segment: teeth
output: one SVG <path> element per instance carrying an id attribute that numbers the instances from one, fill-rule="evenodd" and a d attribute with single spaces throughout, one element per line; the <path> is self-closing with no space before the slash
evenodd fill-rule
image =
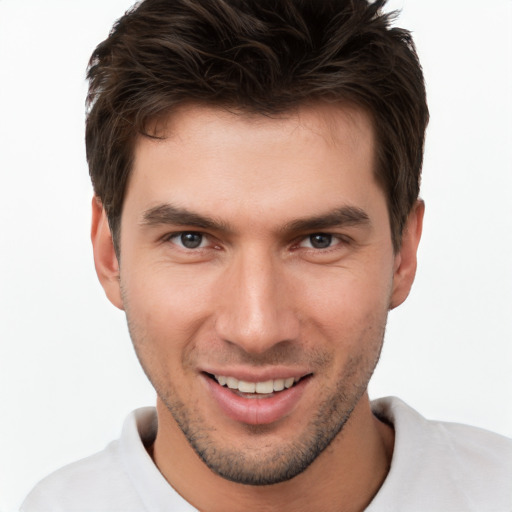
<path id="1" fill-rule="evenodd" d="M 239 381 L 238 386 L 238 390 L 242 392 L 249 393 L 255 393 L 256 389 L 256 383 L 254 383 L 243 381 Z"/>
<path id="2" fill-rule="evenodd" d="M 274 391 L 273 382 L 272 380 L 271 380 L 263 382 L 259 382 L 255 384 L 255 391 L 258 393 L 265 394 L 269 394 L 273 392 Z"/>
<path id="3" fill-rule="evenodd" d="M 239 380 L 233 377 L 218 375 L 214 375 L 215 378 L 221 386 L 226 386 L 230 389 L 237 390 L 245 393 L 270 394 L 275 391 L 281 391 L 286 388 L 287 389 L 293 386 L 294 383 L 301 379 L 292 377 L 285 379 L 278 379 L 259 382 L 250 382 Z"/>
<path id="4" fill-rule="evenodd" d="M 273 381 L 273 390 L 276 391 L 280 391 L 284 389 L 285 387 L 285 383 L 284 379 L 277 379 Z"/>
<path id="5" fill-rule="evenodd" d="M 226 383 L 229 389 L 238 389 L 238 386 L 239 382 L 236 378 L 232 377 L 227 377 L 226 379 Z"/>

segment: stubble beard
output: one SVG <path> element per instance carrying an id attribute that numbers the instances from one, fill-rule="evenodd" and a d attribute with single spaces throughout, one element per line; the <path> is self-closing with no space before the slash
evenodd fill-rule
<path id="1" fill-rule="evenodd" d="M 152 365 L 146 364 L 138 349 L 138 345 L 141 340 L 136 341 L 130 328 L 137 354 L 145 372 L 160 398 L 171 414 L 192 448 L 206 465 L 215 473 L 228 480 L 241 484 L 256 486 L 272 485 L 292 479 L 307 469 L 342 431 L 359 401 L 365 392 L 369 381 L 379 358 L 382 341 L 377 351 L 370 354 L 374 359 L 369 359 L 367 354 L 361 354 L 348 361 L 343 371 L 336 381 L 336 385 L 327 390 L 315 413 L 297 438 L 277 444 L 270 449 L 235 449 L 215 441 L 216 426 L 206 424 L 200 413 L 193 408 L 187 407 L 180 399 L 170 379 L 158 379 L 149 369 Z M 260 436 L 264 439 L 266 433 L 271 432 L 272 426 L 262 425 L 246 425 L 247 431 L 254 437 Z M 382 331 L 382 339 L 384 335 L 384 325 Z"/>
<path id="2" fill-rule="evenodd" d="M 281 442 L 270 450 L 248 449 L 243 451 L 232 449 L 215 441 L 216 425 L 208 425 L 203 416 L 195 409 L 184 404 L 168 375 L 159 375 L 154 370 L 154 361 L 146 361 L 142 347 L 151 345 L 151 341 L 146 332 L 133 322 L 124 299 L 130 335 L 138 358 L 146 375 L 193 449 L 209 469 L 225 479 L 241 484 L 256 486 L 272 485 L 292 479 L 307 469 L 342 431 L 359 401 L 366 391 L 370 379 L 378 362 L 384 338 L 387 316 L 387 310 L 383 317 L 369 319 L 369 326 L 357 342 L 358 347 L 367 347 L 348 360 L 331 388 L 324 387 L 324 392 L 316 411 L 298 437 L 285 443 Z M 318 373 L 322 374 L 328 367 L 333 355 L 315 351 L 305 355 L 308 361 L 318 360 Z M 247 431 L 254 436 L 263 436 L 272 429 L 271 425 L 246 425 Z"/>
<path id="3" fill-rule="evenodd" d="M 344 380 L 340 379 L 335 389 L 319 406 L 316 413 L 298 439 L 293 440 L 285 445 L 281 443 L 268 453 L 257 449 L 235 450 L 216 444 L 212 437 L 210 429 L 204 427 L 195 414 L 190 412 L 182 402 L 172 392 L 159 396 L 177 423 L 190 445 L 201 459 L 213 472 L 226 479 L 240 484 L 256 486 L 272 485 L 289 480 L 306 470 L 340 433 L 350 417 L 352 412 L 366 390 L 368 382 L 362 383 L 350 392 L 345 387 Z M 248 426 L 246 430 L 253 435 L 264 437 L 269 428 L 268 426 Z"/>

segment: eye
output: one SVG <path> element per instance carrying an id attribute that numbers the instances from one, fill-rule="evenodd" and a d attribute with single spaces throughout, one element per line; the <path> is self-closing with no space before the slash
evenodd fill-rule
<path id="1" fill-rule="evenodd" d="M 305 238 L 298 246 L 303 247 L 317 249 L 325 249 L 331 247 L 333 241 L 340 241 L 332 235 L 325 233 L 314 233 Z"/>
<path id="2" fill-rule="evenodd" d="M 182 232 L 171 235 L 167 240 L 173 243 L 186 249 L 197 249 L 202 248 L 207 246 L 207 241 L 206 237 L 202 234 L 198 232 Z"/>

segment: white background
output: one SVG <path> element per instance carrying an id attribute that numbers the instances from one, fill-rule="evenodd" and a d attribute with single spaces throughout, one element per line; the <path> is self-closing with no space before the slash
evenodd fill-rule
<path id="1" fill-rule="evenodd" d="M 2 512 L 15 510 L 26 493 L 44 475 L 62 465 L 101 449 L 118 434 L 125 415 L 135 407 L 154 403 L 154 395 L 133 354 L 122 313 L 108 303 L 96 279 L 88 235 L 91 191 L 83 148 L 85 65 L 95 45 L 105 38 L 113 21 L 129 6 L 129 0 L 0 0 L 0 503 Z M 469 423 L 512 436 L 512 70 L 512 0 L 491 0 L 485 3 L 475 0 L 395 0 L 389 5 L 404 8 L 399 24 L 413 30 L 426 75 L 432 119 L 428 133 L 422 194 L 428 206 L 416 285 L 407 303 L 391 314 L 383 356 L 370 389 L 372 397 L 397 394 L 428 417 Z"/>

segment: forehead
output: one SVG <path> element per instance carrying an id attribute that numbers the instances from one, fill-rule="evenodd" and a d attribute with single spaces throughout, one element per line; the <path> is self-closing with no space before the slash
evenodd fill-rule
<path id="1" fill-rule="evenodd" d="M 145 209 L 167 202 L 208 214 L 213 210 L 228 215 L 238 215 L 250 206 L 252 212 L 273 212 L 285 221 L 293 220 L 301 208 L 307 208 L 310 214 L 320 213 L 322 208 L 351 204 L 365 208 L 376 199 L 380 202 L 382 198 L 374 178 L 374 134 L 370 117 L 362 110 L 354 107 L 319 104 L 308 106 L 276 116 L 267 116 L 194 105 L 183 106 L 154 128 L 160 139 L 153 139 L 141 136 L 136 143 L 132 173 L 128 186 L 125 203 L 136 202 L 139 207 Z"/>
<path id="2" fill-rule="evenodd" d="M 216 145 L 225 141 L 229 143 L 242 143 L 244 152 L 256 148 L 256 143 L 274 139 L 276 144 L 281 144 L 286 137 L 290 143 L 307 141 L 317 147 L 321 140 L 324 146 L 332 148 L 339 147 L 347 148 L 365 144 L 372 154 L 374 143 L 374 132 L 371 117 L 362 108 L 349 104 L 328 104 L 324 102 L 313 102 L 278 114 L 265 114 L 249 112 L 235 108 L 227 108 L 195 104 L 185 104 L 178 107 L 170 114 L 149 125 L 149 133 L 156 135 L 156 139 L 184 147 L 193 145 L 197 148 L 199 142 L 206 147 L 211 142 Z M 140 136 L 137 140 L 135 150 L 136 155 L 141 145 L 147 146 L 148 137 Z"/>

